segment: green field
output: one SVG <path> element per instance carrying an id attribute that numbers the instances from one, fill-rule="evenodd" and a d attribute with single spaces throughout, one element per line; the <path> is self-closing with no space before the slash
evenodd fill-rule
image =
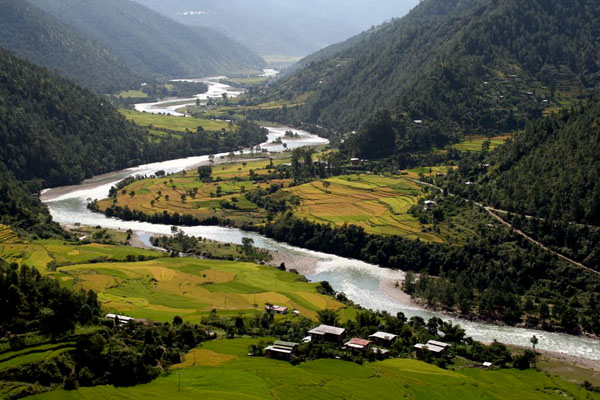
<path id="1" fill-rule="evenodd" d="M 143 262 L 82 264 L 60 268 L 59 271 L 63 276 L 72 277 L 75 289 L 92 289 L 97 292 L 104 309 L 136 317 L 160 321 L 171 321 L 175 315 L 179 315 L 192 322 L 197 322 L 212 310 L 232 314 L 262 313 L 265 303 L 282 305 L 299 310 L 301 314 L 314 319 L 318 310 L 326 308 L 337 310 L 344 305 L 328 297 L 316 292 L 317 283 L 304 283 L 296 274 L 280 271 L 275 268 L 248 263 L 184 258 L 162 258 Z"/>
<path id="2" fill-rule="evenodd" d="M 140 90 L 128 90 L 124 91 L 118 92 L 116 96 L 124 99 L 135 98 L 148 98 L 148 94 Z"/>
<path id="3" fill-rule="evenodd" d="M 497 147 L 505 143 L 505 141 L 513 136 L 508 134 L 494 137 L 488 137 L 481 135 L 471 136 L 467 136 L 459 143 L 452 145 L 451 148 L 461 151 L 471 151 L 469 152 L 481 151 L 483 145 L 486 141 L 490 141 L 489 151 L 493 150 Z"/>
<path id="4" fill-rule="evenodd" d="M 0 354 L 0 371 L 5 369 L 12 368 L 28 364 L 35 363 L 45 360 L 48 360 L 68 351 L 74 350 L 75 342 L 68 342 L 66 343 L 50 344 L 32 347 L 18 351 L 4 353 Z"/>
<path id="5" fill-rule="evenodd" d="M 161 213 L 166 210 L 170 213 L 189 214 L 201 219 L 212 217 L 230 218 L 240 224 L 248 223 L 261 224 L 266 221 L 266 212 L 245 198 L 244 193 L 254 190 L 260 187 L 264 188 L 273 183 L 289 184 L 290 180 L 282 180 L 265 183 L 255 183 L 248 174 L 251 169 L 257 174 L 263 174 L 267 172 L 266 168 L 269 164 L 268 160 L 243 163 L 234 163 L 222 164 L 214 166 L 212 176 L 216 182 L 205 183 L 199 182 L 197 171 L 188 171 L 184 174 L 171 175 L 167 178 L 152 178 L 134 182 L 125 188 L 125 193 L 119 191 L 115 201 L 108 199 L 98 202 L 98 207 L 102 211 L 111 206 L 115 205 L 141 211 L 147 214 Z M 220 204 L 224 201 L 235 202 L 239 210 L 224 209 Z M 274 161 L 274 166 L 284 161 Z M 193 190 L 197 191 L 193 194 L 189 194 Z"/>
<path id="6" fill-rule="evenodd" d="M 176 365 L 170 374 L 161 376 L 151 383 L 129 388 L 116 388 L 108 386 L 81 389 L 72 392 L 58 391 L 31 397 L 37 399 L 51 400 L 55 399 L 100 400 L 115 398 L 126 400 L 141 399 L 274 399 L 296 400 L 313 399 L 397 399 L 401 398 L 435 400 L 505 399 L 509 400 L 596 399 L 600 396 L 586 391 L 579 386 L 534 370 L 520 371 L 514 369 L 493 371 L 470 368 L 458 368 L 454 371 L 441 369 L 419 361 L 406 359 L 394 359 L 360 365 L 339 360 L 323 359 L 294 366 L 286 362 L 246 356 L 249 344 L 257 343 L 259 339 L 236 339 L 208 342 L 195 352 L 196 366 L 192 361 L 194 353 L 187 355 L 186 368 L 178 369 Z"/>
<path id="7" fill-rule="evenodd" d="M 230 124 L 225 121 L 219 121 L 215 120 L 173 116 L 145 113 L 130 110 L 120 109 L 121 114 L 125 116 L 129 120 L 133 121 L 140 126 L 166 129 L 174 131 L 183 132 L 189 131 L 193 132 L 197 131 L 198 126 L 202 126 L 203 129 L 207 131 L 213 131 L 230 130 Z"/>

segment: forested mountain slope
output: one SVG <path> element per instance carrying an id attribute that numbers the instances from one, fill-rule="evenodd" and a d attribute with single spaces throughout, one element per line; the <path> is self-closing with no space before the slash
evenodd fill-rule
<path id="1" fill-rule="evenodd" d="M 481 133 L 505 131 L 523 127 L 526 121 L 540 116 L 546 101 L 554 95 L 567 93 L 573 97 L 598 83 L 598 55 L 600 51 L 600 3 L 592 0 L 521 1 L 469 0 L 425 0 L 405 17 L 383 26 L 347 49 L 310 64 L 297 73 L 281 81 L 274 89 L 275 97 L 291 98 L 308 92 L 310 96 L 298 113 L 297 120 L 348 130 L 356 129 L 362 120 L 377 110 L 387 108 L 394 114 L 425 121 L 421 128 L 424 133 Z"/>
<path id="2" fill-rule="evenodd" d="M 58 224 L 53 223 L 47 208 L 35 197 L 30 193 L 22 183 L 16 180 L 11 172 L 0 162 L 0 225 L 7 225 L 12 227 L 12 229 L 18 233 L 27 233 L 42 237 L 52 236 L 56 234 L 62 234 L 62 231 Z"/>
<path id="3" fill-rule="evenodd" d="M 514 140 L 497 149 L 489 158 L 489 172 L 478 160 L 464 161 L 450 189 L 482 200 L 493 206 L 513 212 L 558 221 L 580 222 L 600 226 L 600 132 L 600 101 L 558 115 L 531 123 L 525 131 L 517 135 Z M 463 181 L 473 180 L 476 184 L 466 188 Z"/>
<path id="4" fill-rule="evenodd" d="M 127 121 L 106 101 L 87 90 L 79 87 L 63 78 L 15 57 L 5 50 L 0 50 L 0 140 L 0 162 L 5 163 L 19 180 L 41 179 L 48 185 L 75 183 L 86 177 L 131 165 L 145 155 L 146 140 L 143 131 Z"/>
<path id="5" fill-rule="evenodd" d="M 20 57 L 47 68 L 56 70 L 62 75 L 81 85 L 99 93 L 112 93 L 121 89 L 138 85 L 142 82 L 142 78 L 105 48 L 81 35 L 65 25 L 52 16 L 22 0 L 0 0 L 0 46 L 6 47 Z"/>
<path id="6" fill-rule="evenodd" d="M 196 77 L 217 74 L 255 70 L 265 65 L 264 60 L 234 41 L 207 28 L 190 28 L 169 19 L 143 6 L 128 0 L 101 0 L 97 1 L 79 0 L 29 0 L 29 2 L 51 14 L 61 21 L 101 44 L 129 65 L 138 73 L 146 76 L 169 77 Z"/>

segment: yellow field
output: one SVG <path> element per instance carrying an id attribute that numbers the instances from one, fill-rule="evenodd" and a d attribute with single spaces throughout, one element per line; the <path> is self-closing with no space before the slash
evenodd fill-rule
<path id="1" fill-rule="evenodd" d="M 404 177 L 394 176 L 387 177 L 375 175 L 350 175 L 327 179 L 328 187 L 321 180 L 289 189 L 295 195 L 299 196 L 302 200 L 302 204 L 295 212 L 296 216 L 323 223 L 332 223 L 339 226 L 346 224 L 354 224 L 363 227 L 367 232 L 388 235 L 399 235 L 413 239 L 419 239 L 432 242 L 442 242 L 441 238 L 432 232 L 422 232 L 422 228 L 418 221 L 408 213 L 409 209 L 416 204 L 424 194 L 420 186 Z"/>
<path id="2" fill-rule="evenodd" d="M 162 213 L 166 211 L 170 213 L 188 214 L 203 219 L 215 216 L 232 219 L 241 222 L 251 222 L 255 224 L 260 224 L 266 221 L 266 212 L 245 198 L 244 192 L 252 191 L 260 187 L 264 188 L 273 183 L 288 184 L 286 180 L 272 181 L 268 183 L 253 183 L 248 174 L 251 169 L 257 174 L 267 174 L 266 166 L 270 163 L 266 160 L 244 164 L 240 163 L 221 164 L 213 167 L 213 178 L 219 181 L 207 183 L 199 182 L 197 171 L 188 171 L 184 174 L 178 174 L 160 178 L 147 179 L 135 182 L 125 188 L 124 192 L 119 192 L 116 199 L 106 199 L 99 202 L 98 207 L 103 211 L 112 205 L 126 207 L 148 214 Z M 234 202 L 239 210 L 222 209 L 221 205 L 223 201 Z"/>
<path id="3" fill-rule="evenodd" d="M 0 243 L 3 243 L 12 244 L 20 242 L 20 239 L 16 233 L 8 226 L 0 224 Z"/>
<path id="4" fill-rule="evenodd" d="M 161 321 L 170 321 L 175 315 L 179 315 L 192 322 L 197 322 L 213 309 L 228 313 L 249 313 L 262 312 L 266 303 L 276 304 L 299 310 L 301 314 L 310 318 L 316 318 L 318 310 L 325 308 L 336 310 L 345 306 L 332 298 L 319 294 L 316 290 L 317 284 L 298 281 L 297 275 L 272 268 L 248 263 L 176 258 L 163 258 L 148 261 L 125 263 L 101 263 L 74 265 L 60 268 L 59 272 L 64 276 L 72 277 L 75 289 L 92 289 L 97 291 L 105 309 L 137 317 Z"/>

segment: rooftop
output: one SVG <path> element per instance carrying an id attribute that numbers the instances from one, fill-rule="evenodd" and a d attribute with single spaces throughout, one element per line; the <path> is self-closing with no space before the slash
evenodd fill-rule
<path id="1" fill-rule="evenodd" d="M 423 344 L 419 343 L 414 346 L 414 348 L 418 349 L 422 349 L 427 350 L 433 353 L 440 353 L 444 351 L 445 349 L 444 347 L 436 346 L 432 344 Z"/>
<path id="2" fill-rule="evenodd" d="M 451 347 L 451 345 L 447 343 L 433 340 L 430 340 L 426 343 L 428 344 L 440 347 L 447 348 Z"/>
<path id="3" fill-rule="evenodd" d="M 293 350 L 294 349 L 288 348 L 283 348 L 272 346 L 268 346 L 263 350 L 267 351 L 278 352 L 276 353 L 291 354 Z"/>
<path id="4" fill-rule="evenodd" d="M 354 347 L 355 346 L 364 347 L 370 345 L 372 342 L 369 340 L 357 338 L 352 338 L 351 340 L 345 343 L 345 345 Z"/>
<path id="5" fill-rule="evenodd" d="M 344 328 L 340 328 L 326 325 L 321 325 L 318 327 L 313 329 L 308 332 L 310 334 L 322 335 L 329 334 L 339 336 L 343 334 L 344 334 L 345 330 Z"/>
<path id="6" fill-rule="evenodd" d="M 373 338 L 385 340 L 393 340 L 398 337 L 397 335 L 385 332 L 378 331 L 368 337 Z"/>

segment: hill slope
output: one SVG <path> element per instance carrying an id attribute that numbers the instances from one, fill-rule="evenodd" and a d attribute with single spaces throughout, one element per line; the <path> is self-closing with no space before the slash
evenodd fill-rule
<path id="1" fill-rule="evenodd" d="M 58 18 L 59 20 L 103 45 L 139 73 L 146 76 L 171 77 L 186 77 L 247 71 L 262 68 L 265 64 L 262 59 L 234 41 L 207 28 L 192 29 L 169 19 L 143 6 L 128 0 L 102 0 L 98 1 L 74 0 L 29 0 L 29 2 Z"/>
<path id="2" fill-rule="evenodd" d="M 47 71 L 15 57 L 5 50 L 0 49 L 0 137 L 2 144 L 0 148 L 0 160 L 21 180 L 43 179 L 45 184 L 52 185 L 75 183 L 92 175 L 125 167 L 140 158 L 149 156 L 143 153 L 147 147 L 144 132 L 125 120 L 115 109 L 93 93 Z"/>
<path id="3" fill-rule="evenodd" d="M 102 46 L 80 35 L 72 29 L 66 26 L 50 15 L 24 1 L 16 0 L 0 0 L 0 6 L 3 10 L 0 14 L 0 46 L 6 47 L 20 57 L 49 69 L 55 69 L 62 75 L 81 85 L 99 93 L 111 93 L 121 89 L 138 85 L 142 82 L 142 78 Z"/>
<path id="4" fill-rule="evenodd" d="M 545 99 L 553 99 L 553 94 L 576 94 L 598 83 L 598 67 L 596 57 L 600 49 L 597 39 L 600 29 L 600 4 L 591 0 L 557 0 L 550 5 L 541 0 L 523 2 L 512 0 L 502 2 L 490 0 L 425 0 L 405 17 L 376 30 L 349 48 L 332 54 L 326 59 L 313 62 L 297 73 L 281 81 L 275 89 L 277 96 L 288 98 L 309 92 L 309 98 L 299 112 L 299 119 L 335 128 L 356 129 L 362 120 L 378 109 L 387 108 L 397 115 L 403 114 L 412 119 L 425 120 L 424 130 L 463 133 L 498 132 L 524 127 L 525 121 L 541 116 Z"/>
<path id="5" fill-rule="evenodd" d="M 460 171 L 460 178 L 451 189 L 459 191 L 464 190 L 496 207 L 513 212 L 554 220 L 562 220 L 580 222 L 600 226 L 600 162 L 598 158 L 600 151 L 600 101 L 583 107 L 532 123 L 523 133 L 517 135 L 514 140 L 499 148 L 490 158 L 489 162 L 492 166 L 489 172 L 476 161 L 469 163 L 465 162 Z M 478 184 L 467 190 L 459 181 L 472 180 Z"/>

